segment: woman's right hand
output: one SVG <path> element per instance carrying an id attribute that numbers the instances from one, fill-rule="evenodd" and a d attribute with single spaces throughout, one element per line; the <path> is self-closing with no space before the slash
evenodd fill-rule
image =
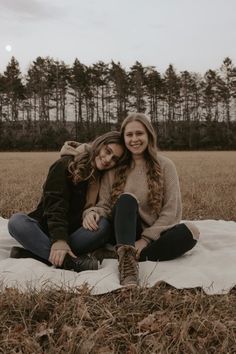
<path id="1" fill-rule="evenodd" d="M 90 230 L 90 231 L 94 231 L 98 230 L 98 222 L 100 218 L 99 214 L 98 213 L 94 211 L 90 211 L 84 218 L 82 223 L 84 228 Z"/>
<path id="2" fill-rule="evenodd" d="M 49 261 L 54 265 L 57 266 L 61 266 L 67 253 L 71 256 L 75 258 L 76 258 L 76 256 L 71 250 L 69 246 L 66 241 L 62 240 L 57 240 L 52 244 L 50 253 L 49 257 Z"/>

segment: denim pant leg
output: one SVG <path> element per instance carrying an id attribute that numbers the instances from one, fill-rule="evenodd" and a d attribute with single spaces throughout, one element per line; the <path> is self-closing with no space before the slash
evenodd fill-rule
<path id="1" fill-rule="evenodd" d="M 75 254 L 76 255 L 78 255 L 91 252 L 99 248 L 104 246 L 108 241 L 111 235 L 112 231 L 111 225 L 109 221 L 105 218 L 101 218 L 98 223 L 99 229 L 96 231 L 91 231 L 82 227 L 81 227 L 70 235 L 69 239 L 69 243 L 72 250 Z"/>
<path id="2" fill-rule="evenodd" d="M 34 219 L 23 213 L 16 213 L 10 217 L 8 224 L 8 229 L 10 234 L 14 238 L 26 249 L 30 251 L 36 255 L 44 259 L 48 260 L 50 252 L 51 246 L 51 242 L 48 236 L 44 233 L 40 227 L 39 223 Z"/>
<path id="3" fill-rule="evenodd" d="M 181 223 L 161 233 L 160 238 L 155 241 L 151 242 L 148 246 L 143 249 L 140 255 L 140 261 L 150 260 L 151 261 L 165 261 L 174 259 L 182 255 L 191 249 L 196 245 L 197 241 L 198 240 L 194 239 L 192 234 L 188 227 L 183 223 Z"/>

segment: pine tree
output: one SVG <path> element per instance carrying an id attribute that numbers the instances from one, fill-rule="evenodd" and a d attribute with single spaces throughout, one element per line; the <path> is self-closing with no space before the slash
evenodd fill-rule
<path id="1" fill-rule="evenodd" d="M 30 67 L 27 74 L 27 87 L 30 98 L 33 99 L 34 115 L 34 119 L 39 118 L 40 123 L 46 121 L 46 122 L 50 121 L 50 109 L 55 108 L 51 104 L 50 100 L 52 99 L 53 95 L 53 75 L 52 71 L 53 59 L 48 57 L 44 58 L 38 56 Z"/>
<path id="2" fill-rule="evenodd" d="M 128 75 L 126 71 L 121 65 L 120 62 L 116 63 L 112 61 L 111 65 L 110 74 L 110 78 L 113 84 L 113 93 L 115 102 L 116 110 L 115 114 L 117 121 L 117 126 L 119 127 L 122 121 L 125 117 L 127 114 L 128 97 L 129 93 L 129 86 Z"/>
<path id="3" fill-rule="evenodd" d="M 97 123 L 106 123 L 106 98 L 105 94 L 106 90 L 109 85 L 109 69 L 108 65 L 101 61 L 100 61 L 90 66 L 91 80 L 92 90 L 95 102 L 96 115 L 96 119 Z"/>
<path id="4" fill-rule="evenodd" d="M 136 62 L 130 69 L 129 74 L 130 92 L 131 100 L 130 105 L 136 109 L 136 111 L 141 112 L 145 112 L 146 108 L 145 95 L 145 69 L 142 65 L 142 64 L 137 61 Z"/>
<path id="5" fill-rule="evenodd" d="M 6 102 L 8 106 L 8 119 L 11 119 L 13 121 L 17 121 L 18 119 L 18 115 L 21 101 L 23 101 L 25 97 L 25 90 L 24 86 L 22 82 L 22 77 L 18 61 L 13 57 L 12 57 L 9 64 L 7 66 L 2 80 L 3 90 L 6 96 Z"/>
<path id="6" fill-rule="evenodd" d="M 163 136 L 164 140 L 168 145 L 170 149 L 175 143 L 176 138 L 174 128 L 175 124 L 174 123 L 178 120 L 177 117 L 180 118 L 180 80 L 173 66 L 170 64 L 164 75 L 163 82 L 164 99 L 165 103 L 166 109 L 163 109 L 163 115 L 164 123 Z"/>
<path id="7" fill-rule="evenodd" d="M 50 75 L 52 79 L 52 94 L 53 92 L 52 100 L 55 101 L 56 115 L 56 121 L 65 124 L 66 120 L 66 104 L 67 98 L 68 84 L 70 72 L 68 67 L 64 62 L 52 61 L 49 67 Z"/>
<path id="8" fill-rule="evenodd" d="M 83 125 L 84 121 L 89 121 L 90 117 L 90 109 L 91 105 L 90 104 L 92 95 L 91 94 L 90 83 L 90 79 L 88 67 L 83 64 L 76 58 L 71 69 L 69 78 L 70 94 L 73 98 L 74 113 L 75 121 L 75 137 L 78 141 L 78 134 L 79 130 L 83 129 Z"/>
<path id="9" fill-rule="evenodd" d="M 151 117 L 151 119 L 153 123 L 157 123 L 158 122 L 159 114 L 159 104 L 163 98 L 163 81 L 160 74 L 155 68 L 156 67 L 147 67 L 145 75 L 144 80 L 150 108 L 149 113 Z"/>

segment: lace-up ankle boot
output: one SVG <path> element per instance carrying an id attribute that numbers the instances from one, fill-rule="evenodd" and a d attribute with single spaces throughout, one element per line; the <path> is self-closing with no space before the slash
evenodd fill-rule
<path id="1" fill-rule="evenodd" d="M 67 254 L 66 255 L 61 268 L 65 269 L 66 270 L 74 270 L 75 272 L 79 272 L 87 270 L 97 270 L 98 268 L 98 261 L 95 257 L 87 255 L 82 255 L 75 258 L 70 256 L 71 255 Z"/>
<path id="2" fill-rule="evenodd" d="M 120 284 L 125 286 L 134 285 L 138 285 L 138 263 L 136 259 L 136 251 L 134 247 L 129 245 L 123 245 L 118 247 L 117 251 L 119 262 L 119 264 Z"/>

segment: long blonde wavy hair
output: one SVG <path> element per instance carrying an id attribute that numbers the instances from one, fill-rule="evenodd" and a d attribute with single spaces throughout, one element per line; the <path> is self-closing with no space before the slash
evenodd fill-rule
<path id="1" fill-rule="evenodd" d="M 124 139 L 125 129 L 128 123 L 136 121 L 141 123 L 145 128 L 147 132 L 148 136 L 148 145 L 144 153 L 144 157 L 146 161 L 147 173 L 148 195 L 148 202 L 151 208 L 155 214 L 159 214 L 162 206 L 163 192 L 163 178 L 161 168 L 157 158 L 157 151 L 156 136 L 155 131 L 152 125 L 149 121 L 146 115 L 142 113 L 132 113 L 125 118 L 122 124 L 120 129 L 122 138 Z M 116 169 L 115 178 L 112 188 L 111 197 L 111 203 L 113 206 L 119 195 L 123 193 L 129 169 L 131 169 L 133 160 L 132 158 L 132 154 L 128 151 L 126 158 L 120 166 Z"/>
<path id="2" fill-rule="evenodd" d="M 68 170 L 72 180 L 74 184 L 78 184 L 79 182 L 84 181 L 90 179 L 91 183 L 98 177 L 101 172 L 96 169 L 95 160 L 96 157 L 99 153 L 102 147 L 111 144 L 116 144 L 121 145 L 126 151 L 125 147 L 121 133 L 116 131 L 112 131 L 104 134 L 96 138 L 91 144 L 86 147 L 85 151 L 74 158 L 74 160 L 69 163 Z M 118 161 L 122 161 L 122 158 Z"/>

